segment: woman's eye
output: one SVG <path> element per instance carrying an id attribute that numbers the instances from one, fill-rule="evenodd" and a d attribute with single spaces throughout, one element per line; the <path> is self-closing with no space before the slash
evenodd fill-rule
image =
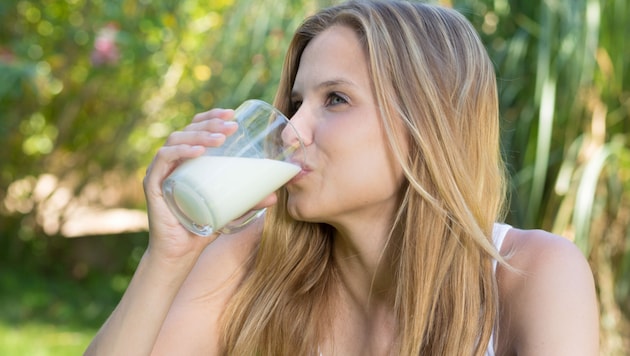
<path id="1" fill-rule="evenodd" d="M 336 93 L 330 93 L 327 100 L 327 105 L 336 105 L 343 104 L 347 103 L 347 100 L 342 96 Z"/>

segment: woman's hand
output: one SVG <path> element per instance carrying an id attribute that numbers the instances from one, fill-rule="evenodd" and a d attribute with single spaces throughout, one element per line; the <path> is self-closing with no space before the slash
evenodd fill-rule
<path id="1" fill-rule="evenodd" d="M 213 147 L 220 146 L 225 140 L 226 136 L 233 134 L 237 128 L 236 122 L 230 120 L 234 115 L 234 111 L 227 109 L 212 109 L 212 110 L 195 115 L 191 123 L 182 130 L 174 132 L 169 135 L 164 146 L 160 148 L 149 167 L 143 183 L 148 209 L 150 240 L 147 252 L 154 257 L 179 262 L 187 256 L 195 259 L 208 244 L 215 240 L 218 234 L 207 237 L 200 237 L 188 231 L 179 223 L 166 204 L 162 192 L 162 182 L 182 161 L 202 155 L 207 147 Z"/>

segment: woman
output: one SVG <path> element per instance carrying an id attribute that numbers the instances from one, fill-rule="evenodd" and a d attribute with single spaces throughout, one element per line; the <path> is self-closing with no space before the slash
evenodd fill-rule
<path id="1" fill-rule="evenodd" d="M 259 206 L 269 206 L 265 217 L 237 234 L 200 238 L 185 231 L 167 209 L 161 196 L 160 183 L 182 160 L 200 155 L 206 146 L 218 146 L 234 129 L 231 110 L 216 109 L 197 115 L 184 131 L 172 133 L 147 172 L 145 185 L 150 223 L 150 244 L 121 302 L 88 349 L 88 354 L 371 355 L 595 355 L 598 347 L 598 314 L 591 272 L 584 258 L 570 242 L 542 231 L 523 231 L 500 224 L 506 184 L 500 155 L 497 91 L 492 64 L 471 25 L 453 10 L 416 3 L 356 1 L 321 11 L 299 27 L 290 45 L 275 105 L 289 116 L 304 142 L 308 159 L 297 177 Z M 296 138 L 286 136 L 287 145 Z"/>

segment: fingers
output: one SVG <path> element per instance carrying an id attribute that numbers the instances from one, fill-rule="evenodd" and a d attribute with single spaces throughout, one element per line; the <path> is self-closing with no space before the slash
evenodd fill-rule
<path id="1" fill-rule="evenodd" d="M 224 120 L 230 120 L 234 115 L 234 110 L 230 109 L 215 108 L 208 111 L 196 114 L 193 118 L 192 122 L 195 123 L 205 121 L 211 119 L 216 118 Z"/>
<path id="2" fill-rule="evenodd" d="M 166 141 L 165 146 L 172 146 L 181 145 L 196 146 L 213 147 L 221 145 L 225 140 L 227 135 L 231 134 L 235 131 L 236 127 L 232 128 L 230 127 L 226 127 L 222 129 L 214 129 L 218 131 L 204 131 L 206 130 L 196 131 L 189 130 L 181 131 L 177 131 L 170 134 Z"/>
<path id="3" fill-rule="evenodd" d="M 173 171 L 173 170 L 182 160 L 197 157 L 203 154 L 206 148 L 204 146 L 196 145 L 178 145 L 174 146 L 164 146 L 159 149 L 152 162 L 147 169 L 144 181 L 145 194 L 152 190 L 152 188 L 161 193 L 159 189 L 161 183 L 164 178 Z"/>
<path id="4" fill-rule="evenodd" d="M 193 145 L 200 145 L 208 147 L 212 146 L 216 146 L 224 141 L 226 135 L 230 135 L 237 130 L 238 124 L 234 121 L 227 121 L 217 118 L 211 118 L 206 120 L 192 123 L 180 131 L 173 132 L 168 138 L 165 145 L 168 146 L 184 144 Z"/>
<path id="5" fill-rule="evenodd" d="M 206 147 L 216 147 L 222 145 L 227 136 L 232 134 L 236 131 L 238 126 L 236 122 L 231 120 L 234 116 L 234 111 L 229 109 L 213 109 L 196 115 L 195 115 L 191 123 L 180 131 L 175 131 L 169 135 L 163 147 L 159 149 L 148 169 L 145 179 L 145 188 L 155 187 L 180 163 L 184 160 L 202 155 Z"/>

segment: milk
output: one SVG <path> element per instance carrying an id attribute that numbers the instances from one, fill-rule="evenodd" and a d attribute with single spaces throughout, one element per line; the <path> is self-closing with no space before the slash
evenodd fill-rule
<path id="1" fill-rule="evenodd" d="M 171 185 L 172 193 L 172 198 L 180 211 L 175 213 L 188 218 L 196 229 L 211 229 L 210 233 L 219 229 L 247 212 L 254 206 L 291 179 L 302 169 L 298 166 L 287 162 L 267 159 L 213 156 L 202 156 L 185 162 L 168 177 L 165 186 Z"/>

